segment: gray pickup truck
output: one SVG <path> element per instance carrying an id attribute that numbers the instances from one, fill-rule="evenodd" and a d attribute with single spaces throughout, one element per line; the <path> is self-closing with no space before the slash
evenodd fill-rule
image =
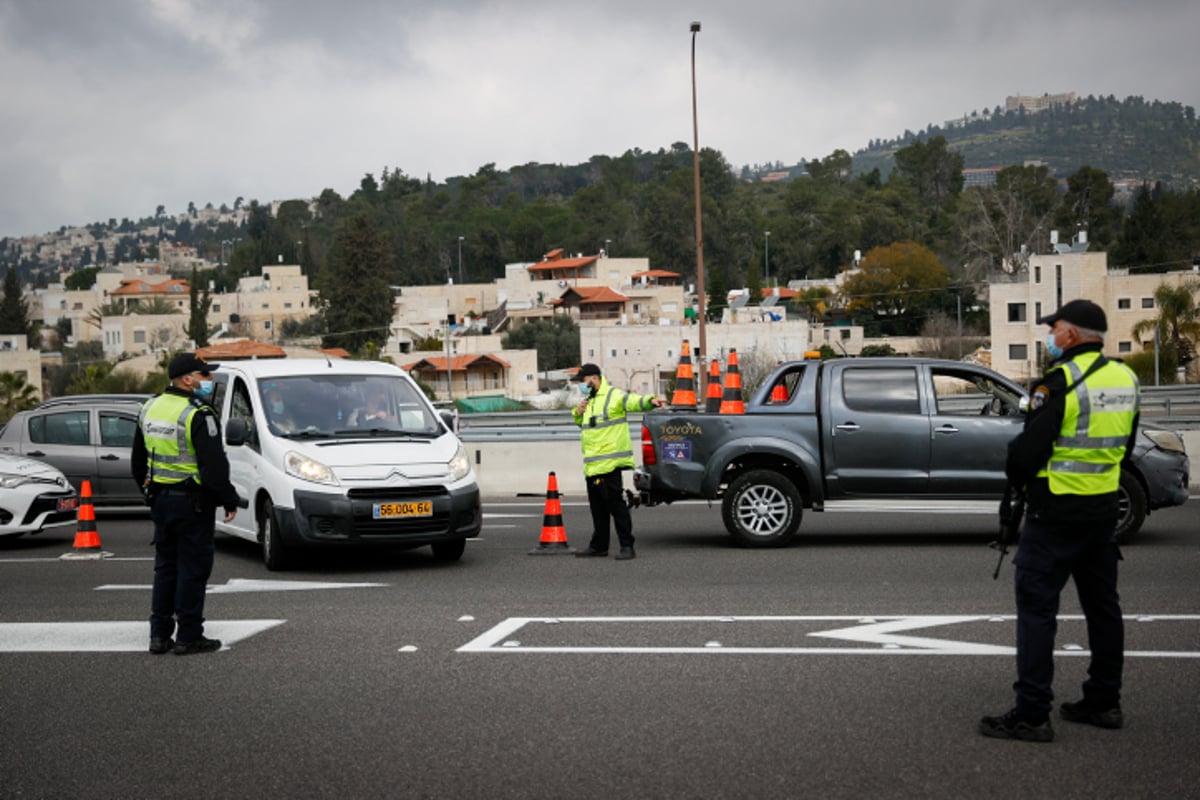
<path id="1" fill-rule="evenodd" d="M 1008 442 L 1021 431 L 1027 395 L 1019 385 L 984 367 L 960 362 L 914 358 L 841 359 L 822 362 L 814 358 L 780 365 L 746 403 L 744 415 L 670 411 L 645 414 L 642 432 L 643 467 L 633 474 L 640 503 L 650 505 L 689 498 L 720 499 L 725 527 L 738 543 L 749 547 L 782 546 L 795 537 L 804 510 L 996 514 L 1006 483 L 1004 468 Z M 1121 473 L 1119 536 L 1126 540 L 1140 528 L 1150 510 L 1186 503 L 1189 465 L 1181 437 L 1173 431 L 1142 424 L 1131 464 Z"/>

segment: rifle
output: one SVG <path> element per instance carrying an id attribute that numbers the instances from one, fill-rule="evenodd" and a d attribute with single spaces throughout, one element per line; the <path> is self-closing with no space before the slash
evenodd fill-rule
<path id="1" fill-rule="evenodd" d="M 997 580 L 1005 556 L 1011 543 L 1019 538 L 1021 525 L 1025 511 L 1026 500 L 1024 487 L 1014 489 L 1010 484 L 1006 489 L 1001 502 L 999 511 L 1000 521 L 1000 529 L 997 541 L 990 543 L 990 547 L 999 551 L 999 557 L 992 579 Z"/>

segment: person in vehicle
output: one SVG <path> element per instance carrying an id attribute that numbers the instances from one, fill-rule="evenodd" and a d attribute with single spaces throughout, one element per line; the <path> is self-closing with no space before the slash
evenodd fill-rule
<path id="1" fill-rule="evenodd" d="M 303 428 L 286 398 L 282 387 L 277 383 L 273 383 L 266 386 L 265 399 L 265 410 L 268 423 L 274 432 L 286 434 L 295 432 Z"/>

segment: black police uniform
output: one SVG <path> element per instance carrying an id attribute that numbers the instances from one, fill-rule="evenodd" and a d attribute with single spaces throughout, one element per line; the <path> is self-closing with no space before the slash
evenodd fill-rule
<path id="1" fill-rule="evenodd" d="M 229 464 L 223 448 L 215 412 L 210 406 L 181 389 L 170 387 L 164 393 L 186 397 L 198 411 L 191 417 L 190 432 L 200 477 L 200 486 L 190 481 L 179 484 L 155 484 L 149 474 L 148 453 L 140 425 L 136 431 L 132 451 L 132 473 L 139 486 L 146 486 L 147 477 L 151 478 L 147 497 L 154 523 L 155 564 L 152 596 L 151 639 L 168 640 L 173 636 L 181 645 L 202 639 L 206 585 L 213 569 L 216 506 L 222 506 L 227 513 L 237 510 L 238 497 L 229 477 Z"/>
<path id="2" fill-rule="evenodd" d="M 1083 688 L 1086 704 L 1099 710 L 1118 706 L 1123 667 L 1124 631 L 1117 587 L 1117 564 L 1121 557 L 1114 536 L 1118 512 L 1118 493 L 1089 496 L 1051 493 L 1047 479 L 1036 475 L 1050 460 L 1064 417 L 1067 378 L 1062 369 L 1052 369 L 1035 387 L 1023 432 L 1010 443 L 1005 471 L 1012 486 L 1026 486 L 1027 514 L 1014 562 L 1017 615 L 1017 654 L 1016 709 L 1025 720 L 1038 724 L 1047 718 L 1053 699 L 1054 645 L 1061 592 L 1069 576 L 1074 579 L 1087 626 L 1091 660 Z M 1102 348 L 1101 343 L 1089 342 L 1067 350 L 1056 365 Z M 1137 428 L 1136 415 L 1124 458 L 1131 455 Z"/>

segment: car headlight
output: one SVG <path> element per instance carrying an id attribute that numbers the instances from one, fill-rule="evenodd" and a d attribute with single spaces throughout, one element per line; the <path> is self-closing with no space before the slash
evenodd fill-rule
<path id="1" fill-rule="evenodd" d="M 332 470 L 326 465 L 295 451 L 289 451 L 284 455 L 285 469 L 286 473 L 306 481 L 337 486 L 339 484 Z"/>
<path id="2" fill-rule="evenodd" d="M 471 468 L 470 461 L 467 451 L 464 445 L 460 443 L 457 451 L 453 458 L 448 462 L 448 467 L 452 480 L 456 481 L 466 477 L 469 473 Z"/>
<path id="3" fill-rule="evenodd" d="M 1177 432 L 1168 430 L 1158 429 L 1143 429 L 1143 433 L 1160 449 L 1171 452 L 1186 453 L 1185 448 L 1182 438 Z"/>
<path id="4" fill-rule="evenodd" d="M 31 482 L 29 477 L 25 475 L 17 474 L 4 473 L 0 475 L 0 488 L 11 489 L 19 487 Z"/>

